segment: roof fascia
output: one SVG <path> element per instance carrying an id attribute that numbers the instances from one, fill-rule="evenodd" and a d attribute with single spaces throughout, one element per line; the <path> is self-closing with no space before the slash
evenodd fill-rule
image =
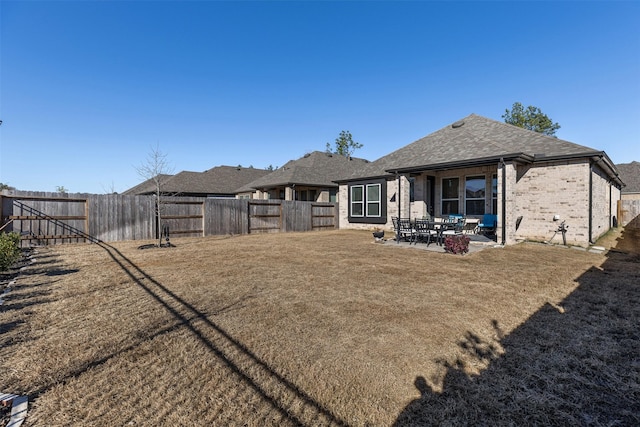
<path id="1" fill-rule="evenodd" d="M 393 178 L 393 172 L 389 172 L 391 173 L 369 176 L 361 176 L 355 177 L 336 180 L 331 181 L 338 184 L 342 184 L 355 181 L 359 181 L 373 179 L 382 179 Z"/>
<path id="2" fill-rule="evenodd" d="M 328 183 L 324 184 L 315 183 L 293 182 L 287 182 L 285 183 L 281 183 L 269 184 L 256 187 L 250 187 L 250 188 L 261 191 L 279 187 L 292 187 L 296 186 L 315 187 L 319 188 L 328 187 L 333 187 L 333 185 Z M 334 182 L 336 181 L 331 181 Z"/>
<path id="3" fill-rule="evenodd" d="M 592 157 L 593 161 L 598 165 L 603 164 L 606 166 L 609 171 L 609 176 L 612 181 L 617 183 L 621 188 L 626 186 L 620 177 L 618 169 L 612 161 L 604 151 L 602 151 L 596 154 L 598 155 Z"/>
<path id="4" fill-rule="evenodd" d="M 448 162 L 436 164 L 404 168 L 390 169 L 385 170 L 390 173 L 400 173 L 402 174 L 429 171 L 438 171 L 457 168 L 471 167 L 492 164 L 496 164 L 502 160 L 514 161 L 522 163 L 532 163 L 534 159 L 533 157 L 524 153 L 511 153 L 502 155 L 461 161 Z"/>

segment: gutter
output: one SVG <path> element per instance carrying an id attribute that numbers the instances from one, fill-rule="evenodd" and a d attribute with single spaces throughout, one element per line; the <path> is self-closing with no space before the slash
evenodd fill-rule
<path id="1" fill-rule="evenodd" d="M 523 163 L 531 163 L 535 160 L 533 156 L 520 152 L 518 153 L 512 153 L 499 156 L 495 156 L 457 161 L 426 165 L 408 167 L 395 169 L 385 171 L 392 173 L 405 173 L 422 172 L 426 170 L 430 170 L 434 171 L 451 169 L 456 168 L 469 167 L 493 164 L 506 160 L 510 160 Z"/>
<path id="2" fill-rule="evenodd" d="M 603 150 L 599 155 L 591 158 L 599 165 L 604 163 L 611 173 L 609 175 L 612 181 L 614 181 L 619 185 L 620 189 L 626 185 L 624 184 L 619 176 L 619 172 L 617 172 L 617 169 L 611 160 L 606 154 Z"/>

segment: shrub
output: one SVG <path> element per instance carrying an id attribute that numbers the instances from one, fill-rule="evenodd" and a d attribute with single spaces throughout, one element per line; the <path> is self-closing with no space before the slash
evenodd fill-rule
<path id="1" fill-rule="evenodd" d="M 445 251 L 450 253 L 457 254 L 464 254 L 468 252 L 469 248 L 469 244 L 470 240 L 468 236 L 462 235 L 455 235 L 453 236 L 447 236 L 444 241 Z"/>
<path id="2" fill-rule="evenodd" d="M 6 270 L 19 260 L 21 254 L 19 246 L 20 235 L 14 232 L 9 233 L 0 233 L 0 271 Z"/>

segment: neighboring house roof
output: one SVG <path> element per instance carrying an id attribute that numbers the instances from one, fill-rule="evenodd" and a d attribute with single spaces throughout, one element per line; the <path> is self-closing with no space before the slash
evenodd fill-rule
<path id="1" fill-rule="evenodd" d="M 162 186 L 162 191 L 165 193 L 209 195 L 234 195 L 236 189 L 245 184 L 269 173 L 270 171 L 262 169 L 249 168 L 229 166 L 218 166 L 203 172 L 183 171 L 169 178 Z M 147 190 L 142 184 L 127 191 L 125 194 L 148 194 L 148 191 L 139 191 L 133 192 L 131 191 L 141 186 L 140 190 Z M 152 181 L 151 192 L 156 191 Z"/>
<path id="2" fill-rule="evenodd" d="M 237 192 L 245 192 L 254 189 L 263 189 L 294 185 L 300 185 L 320 187 L 337 187 L 335 179 L 363 166 L 369 163 L 368 160 L 340 155 L 326 152 L 315 151 L 305 155 L 297 160 L 292 160 L 288 162 L 280 168 L 238 189 Z"/>
<path id="3" fill-rule="evenodd" d="M 151 178 L 127 190 L 122 193 L 124 195 L 130 195 L 151 194 L 155 193 L 156 189 L 156 182 L 154 178 Z M 173 175 L 165 174 L 160 174 L 155 177 L 163 183 L 168 181 Z"/>
<path id="4" fill-rule="evenodd" d="M 350 176 L 342 178 L 337 182 L 363 178 L 378 177 L 388 175 L 393 172 L 407 172 L 423 170 L 434 170 L 497 162 L 502 158 L 506 160 L 518 159 L 527 162 L 580 157 L 605 157 L 612 175 L 616 176 L 615 166 L 603 152 L 567 141 L 528 130 L 473 114 L 395 151 L 367 165 Z"/>
<path id="5" fill-rule="evenodd" d="M 626 186 L 622 188 L 622 193 L 640 193 L 640 162 L 636 161 L 632 161 L 634 162 L 623 164 L 616 164 L 622 180 Z"/>

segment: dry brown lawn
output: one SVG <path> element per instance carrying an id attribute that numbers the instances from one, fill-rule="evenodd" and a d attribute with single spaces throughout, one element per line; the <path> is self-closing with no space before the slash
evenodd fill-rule
<path id="1" fill-rule="evenodd" d="M 109 245 L 79 244 L 40 249 L 0 308 L 0 392 L 29 395 L 30 407 L 25 426 L 208 425 L 347 425 L 351 426 L 420 425 L 640 425 L 640 250 L 632 233 L 607 235 L 607 246 L 621 246 L 605 255 L 538 244 L 524 244 L 459 256 L 397 247 L 393 244 L 374 244 L 370 232 L 334 231 L 315 233 L 271 234 L 174 240 L 175 248 L 139 250 L 140 241 Z"/>

